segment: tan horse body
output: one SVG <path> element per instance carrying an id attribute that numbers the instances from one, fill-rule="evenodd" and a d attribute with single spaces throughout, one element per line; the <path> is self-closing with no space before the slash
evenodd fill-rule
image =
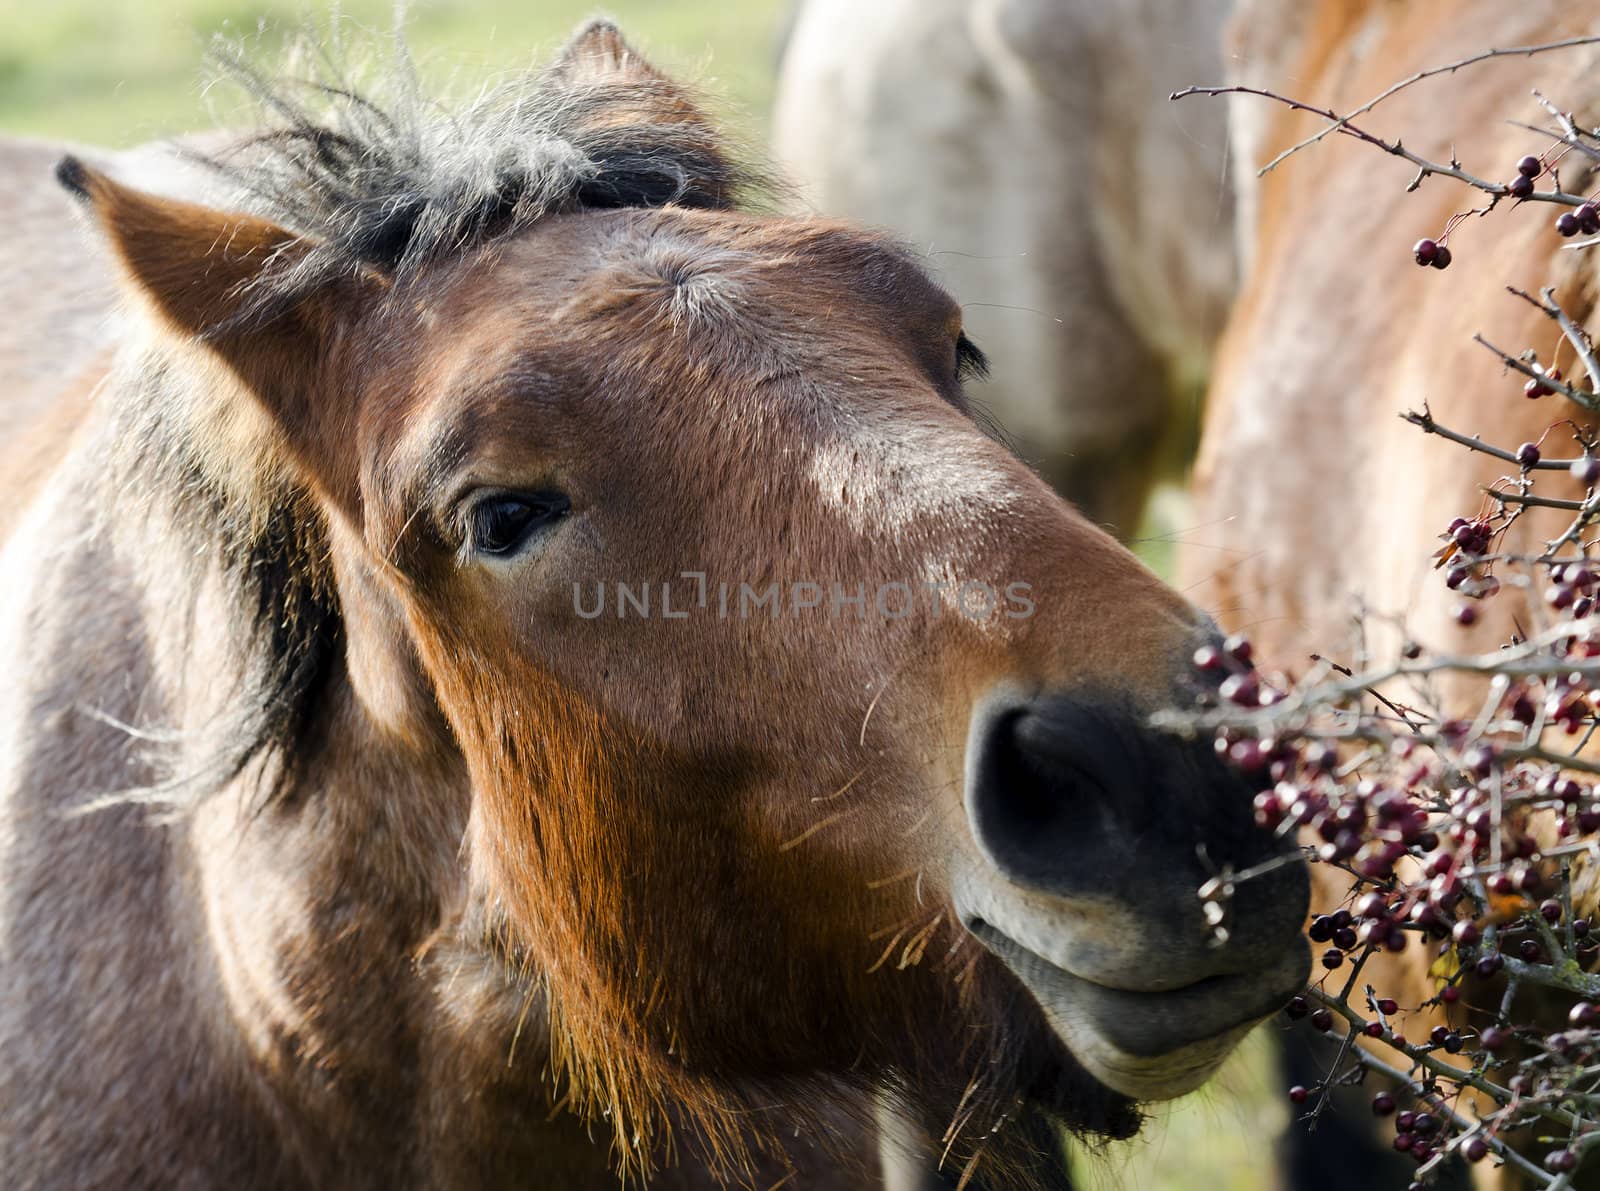
<path id="1" fill-rule="evenodd" d="M 12 1187 L 603 1186 L 656 1167 L 656 1185 L 860 1186 L 874 1177 L 862 1118 L 891 1102 L 915 1146 L 997 1187 L 1059 1186 L 1056 1128 L 1119 1136 L 1136 1127 L 1135 1103 L 1191 1089 L 1304 978 L 1304 872 L 1286 865 L 1231 904 L 1225 943 L 1207 931 L 1195 891 L 1212 865 L 1257 863 L 1277 847 L 1249 824 L 1249 794 L 1208 755 L 1149 734 L 1140 717 L 1181 698 L 1204 619 L 976 427 L 964 411 L 960 310 L 894 247 L 844 225 L 746 214 L 731 202 L 741 179 L 688 97 L 598 24 L 503 114 L 421 131 L 352 103 L 339 130 L 307 123 L 232 160 L 240 212 L 152 195 L 146 160 L 64 163 L 60 178 L 86 214 L 74 229 L 41 145 L 5 146 L 6 255 L 0 363 L 7 505 L 0 548 L 0 1165 Z M 654 613 L 587 616 L 575 593 L 651 590 Z M 718 614 L 719 582 L 781 593 L 777 607 Z M 969 580 L 1030 599 L 958 612 L 947 600 Z"/>
<path id="2" fill-rule="evenodd" d="M 1428 401 L 1440 423 L 1505 444 L 1535 439 L 1568 408 L 1523 399 L 1520 382 L 1470 339 L 1477 332 L 1499 345 L 1533 345 L 1550 358 L 1554 326 L 1503 288 L 1554 285 L 1575 316 L 1587 316 L 1593 299 L 1585 256 L 1563 251 L 1551 208 L 1500 209 L 1484 221 L 1467 220 L 1453 237 L 1454 261 L 1446 272 L 1415 267 L 1408 248 L 1483 197 L 1441 178 L 1405 193 L 1414 169 L 1362 145 L 1334 136 L 1255 181 L 1254 169 L 1318 126 L 1253 96 L 1233 99 L 1252 268 L 1221 345 L 1196 475 L 1193 545 L 1184 555 L 1184 582 L 1204 582 L 1199 599 L 1260 639 L 1275 662 L 1303 670 L 1307 652 L 1347 636 L 1356 596 L 1377 612 L 1404 616 L 1418 638 L 1442 644 L 1465 643 L 1431 558 L 1450 519 L 1478 511 L 1482 486 L 1505 473 L 1505 464 L 1423 436 L 1398 416 Z M 1246 80 L 1310 102 L 1344 111 L 1412 73 L 1493 46 L 1536 43 L 1593 30 L 1571 5 L 1331 4 L 1298 6 L 1288 19 L 1273 4 L 1245 5 L 1234 23 Z M 1425 157 L 1448 161 L 1452 145 L 1468 170 L 1496 178 L 1541 142 L 1507 121 L 1540 117 L 1527 89 L 1534 84 L 1578 110 L 1593 102 L 1582 49 L 1535 59 L 1492 62 L 1412 87 L 1384 103 L 1365 123 Z M 1478 640 L 1498 640 L 1509 629 L 1515 601 L 1489 602 Z M 1548 520 L 1528 518 L 1523 543 L 1549 532 Z M 1578 185 L 1574 161 L 1562 180 Z"/>
<path id="3" fill-rule="evenodd" d="M 1301 673 L 1310 654 L 1354 646 L 1351 625 L 1360 605 L 1375 613 L 1375 654 L 1395 644 L 1382 619 L 1400 617 L 1416 639 L 1449 649 L 1485 645 L 1511 636 L 1514 616 L 1529 620 L 1514 591 L 1485 604 L 1475 629 L 1461 629 L 1433 558 L 1448 522 L 1481 509 L 1482 488 L 1507 472 L 1506 464 L 1424 435 L 1399 416 L 1428 404 L 1440 424 L 1514 447 L 1574 411 L 1556 400 L 1527 401 L 1520 380 L 1471 339 L 1476 332 L 1497 345 L 1533 346 L 1549 361 L 1557 340 L 1554 324 L 1504 289 L 1552 286 L 1573 316 L 1586 319 L 1594 302 L 1591 262 L 1555 234 L 1553 208 L 1499 209 L 1486 219 L 1464 221 L 1452 239 L 1454 261 L 1446 272 L 1416 267 L 1409 246 L 1484 197 L 1438 177 L 1406 194 L 1414 168 L 1335 135 L 1256 180 L 1254 170 L 1319 125 L 1253 96 L 1233 99 L 1250 270 L 1220 348 L 1194 484 L 1193 528 L 1185 534 L 1181 583 L 1231 627 L 1248 631 L 1274 666 Z M 1556 4 L 1336 3 L 1301 6 L 1245 4 L 1234 21 L 1234 47 L 1244 80 L 1320 106 L 1348 110 L 1410 74 L 1494 46 L 1530 44 L 1594 31 L 1577 9 Z M 1496 178 L 1544 142 L 1509 121 L 1538 122 L 1532 84 L 1579 112 L 1600 100 L 1587 76 L 1592 49 L 1488 63 L 1412 87 L 1388 100 L 1362 124 L 1435 161 L 1457 155 L 1469 171 Z M 1520 522 L 1511 549 L 1532 547 L 1552 534 L 1557 521 L 1536 511 Z M 1562 182 L 1578 188 L 1582 170 L 1569 161 Z"/>

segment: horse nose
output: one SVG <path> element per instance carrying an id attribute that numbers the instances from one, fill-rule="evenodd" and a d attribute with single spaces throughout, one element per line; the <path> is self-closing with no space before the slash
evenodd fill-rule
<path id="1" fill-rule="evenodd" d="M 1073 700 L 1037 700 L 1008 708 L 988 709 L 973 726 L 976 755 L 966 790 L 966 810 L 977 845 L 1006 879 L 1036 890 L 1062 895 L 1120 884 L 1156 825 L 1136 802 L 1142 802 L 1137 741 L 1126 740 L 1134 721 L 1086 708 Z"/>
<path id="2" fill-rule="evenodd" d="M 967 786 L 967 810 L 974 837 L 988 860 L 1010 881 L 1046 892 L 1069 893 L 1076 887 L 1092 888 L 1103 880 L 1127 842 L 1117 823 L 1127 809 L 1118 807 L 1113 791 L 1130 783 L 1115 771 L 1114 751 L 1103 735 L 1109 728 L 1103 717 L 1082 716 L 1058 705 L 1035 703 L 990 712 L 975 727 L 977 754 Z"/>
<path id="3" fill-rule="evenodd" d="M 969 744 L 965 800 L 970 830 L 982 856 L 1006 882 L 1065 907 L 1117 906 L 1146 938 L 1167 938 L 1175 969 L 1192 969 L 1195 978 L 1276 958 L 1288 940 L 1298 934 L 1309 894 L 1307 873 L 1292 839 L 1275 839 L 1252 822 L 1252 789 L 1201 744 L 1177 740 L 1149 729 L 1145 717 L 1114 700 L 1079 696 L 1047 696 L 1015 701 L 993 700 L 974 713 Z M 1228 910 L 1228 945 L 1218 947 L 1198 892 L 1214 875 L 1248 870 L 1260 875 L 1239 885 Z"/>

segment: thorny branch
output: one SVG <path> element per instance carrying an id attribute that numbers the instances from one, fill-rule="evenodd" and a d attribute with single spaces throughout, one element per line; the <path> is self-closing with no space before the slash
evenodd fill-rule
<path id="1" fill-rule="evenodd" d="M 1436 67 L 1420 71 L 1390 86 L 1365 103 L 1334 119 L 1328 126 L 1284 150 L 1258 170 L 1258 176 L 1263 176 L 1297 153 L 1319 142 L 1331 133 L 1339 130 L 1354 117 L 1366 114 L 1394 95 L 1416 84 L 1431 78 L 1456 72 L 1466 67 L 1497 58 L 1526 57 L 1563 49 L 1600 44 L 1600 37 L 1586 36 L 1516 47 L 1491 49 Z"/>
<path id="2" fill-rule="evenodd" d="M 1255 821 L 1282 836 L 1296 834 L 1317 860 L 1349 877 L 1343 903 L 1312 919 L 1308 933 L 1320 950 L 1318 980 L 1286 1010 L 1335 1044 L 1322 1082 L 1290 1090 L 1312 1127 L 1330 1108 L 1330 1091 L 1376 1076 L 1372 1111 L 1393 1124 L 1395 1148 L 1416 1158 L 1418 1182 L 1426 1182 L 1448 1156 L 1507 1165 L 1548 1191 L 1565 1191 L 1587 1152 L 1600 1147 L 1600 917 L 1600 827 L 1600 760 L 1588 747 L 1600 727 L 1600 427 L 1600 360 L 1589 332 L 1547 286 L 1534 293 L 1506 287 L 1557 325 L 1561 344 L 1551 361 L 1473 338 L 1526 381 L 1522 395 L 1563 405 L 1535 442 L 1503 443 L 1439 423 L 1427 403 L 1401 416 L 1424 434 L 1507 465 L 1505 474 L 1482 489 L 1481 504 L 1441 529 L 1436 565 L 1456 623 L 1474 625 L 1485 603 L 1517 593 L 1516 634 L 1489 653 L 1464 653 L 1424 642 L 1403 624 L 1361 612 L 1359 654 L 1348 666 L 1316 654 L 1304 675 L 1259 672 L 1249 642 L 1239 637 L 1199 650 L 1193 661 L 1213 692 L 1193 711 L 1159 718 L 1166 730 L 1204 738 L 1256 783 Z M 1343 115 L 1254 86 L 1197 87 L 1173 95 L 1253 94 L 1320 117 L 1327 125 L 1271 160 L 1262 174 L 1333 133 L 1348 136 L 1417 167 L 1410 189 L 1434 174 L 1490 195 L 1488 205 L 1453 216 L 1439 237 L 1415 246 L 1417 264 L 1449 267 L 1449 232 L 1470 215 L 1486 215 L 1507 198 L 1574 208 L 1556 221 L 1561 236 L 1600 244 L 1600 200 L 1564 189 L 1555 170 L 1569 154 L 1600 163 L 1600 135 L 1534 92 L 1555 126 L 1548 149 L 1517 162 L 1517 178 L 1503 184 L 1427 159 L 1352 122 L 1410 85 L 1487 60 L 1600 43 L 1599 35 L 1483 52 L 1410 76 Z M 1407 1004 L 1362 982 L 1375 955 L 1426 948 L 1430 983 Z M 1566 526 L 1531 553 L 1514 548 L 1509 528 L 1539 510 L 1561 513 Z M 1212 926 L 1226 920 L 1226 902 L 1257 870 L 1225 871 L 1199 891 Z M 1541 998 L 1517 995 L 1536 988 L 1566 997 L 1565 1014 L 1544 1016 Z M 1396 655 L 1380 659 L 1368 645 L 1381 623 Z M 1574 444 L 1562 457 L 1544 458 L 1552 434 Z M 1577 364 L 1565 378 L 1556 365 L 1568 350 Z M 1464 716 L 1462 691 L 1479 691 Z"/>

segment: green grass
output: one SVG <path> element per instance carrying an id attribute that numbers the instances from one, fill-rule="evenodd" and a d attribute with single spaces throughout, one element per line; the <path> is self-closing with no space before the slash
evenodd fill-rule
<path id="1" fill-rule="evenodd" d="M 202 54 L 207 40 L 218 32 L 249 38 L 262 28 L 267 43 L 308 16 L 325 21 L 328 8 L 309 8 L 296 0 L 168 0 L 149 4 L 111 0 L 0 0 L 0 132 L 123 146 L 211 126 L 215 119 L 202 90 Z M 663 69 L 701 84 L 721 100 L 736 132 L 763 140 L 787 0 L 616 0 L 598 7 L 585 0 L 418 0 L 410 6 L 407 38 L 429 76 L 455 79 L 470 90 L 497 72 L 523 69 L 546 60 L 580 21 L 598 13 L 617 19 L 634 44 Z M 1269 1184 L 1269 1143 L 1286 1119 L 1280 1096 L 1268 1087 L 1265 1048 L 1258 1034 L 1209 1089 L 1160 1110 L 1141 1140 L 1080 1161 L 1078 1175 L 1087 1188 L 1136 1188 L 1142 1191 L 1258 1191 Z M 1162 572 L 1170 570 L 1170 502 L 1156 505 L 1139 549 Z M 383 30 L 391 26 L 391 5 L 384 0 L 349 0 L 340 10 L 367 28 Z"/>
<path id="2" fill-rule="evenodd" d="M 260 28 L 268 42 L 306 18 L 324 23 L 331 9 L 288 0 L 164 0 L 158 4 L 101 0 L 0 0 L 0 131 L 121 146 L 210 126 L 212 119 L 201 87 L 204 44 L 216 33 L 253 38 Z M 430 75 L 456 75 L 470 88 L 499 71 L 523 69 L 545 61 L 579 22 L 598 13 L 615 17 L 635 44 L 662 68 L 698 82 L 730 102 L 735 126 L 758 133 L 769 102 L 786 0 L 619 0 L 599 6 L 584 0 L 419 0 L 410 6 L 407 27 L 412 49 Z M 339 8 L 350 19 L 374 30 L 392 27 L 392 5 L 384 0 L 350 0 Z"/>

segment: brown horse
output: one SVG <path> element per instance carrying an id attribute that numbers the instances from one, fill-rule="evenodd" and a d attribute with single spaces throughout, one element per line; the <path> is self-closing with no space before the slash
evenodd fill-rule
<path id="1" fill-rule="evenodd" d="M 949 1170 L 1008 1187 L 1059 1185 L 1056 1127 L 1120 1137 L 1137 1128 L 1136 1102 L 1188 1091 L 1304 980 L 1306 873 L 1294 862 L 1241 889 L 1220 931 L 1208 929 L 1196 891 L 1212 873 L 1275 855 L 1240 785 L 1205 751 L 1155 736 L 1143 716 L 1186 697 L 1187 660 L 1209 624 L 968 419 L 959 379 L 978 359 L 952 302 L 893 245 L 835 223 L 767 217 L 735 206 L 749 183 L 685 92 L 596 23 L 547 71 L 449 115 L 402 85 L 383 103 L 339 79 L 307 92 L 247 73 L 280 125 L 174 184 L 188 199 L 139 189 L 152 158 L 59 166 L 91 229 L 81 243 L 36 189 L 49 149 L 6 147 L 5 334 L 4 686 L 0 708 L 0 1163 L 11 1186 L 615 1186 L 619 1171 L 672 1185 L 862 1186 L 856 1117 L 881 1100 Z"/>
<path id="2" fill-rule="evenodd" d="M 1523 400 L 1521 381 L 1470 340 L 1475 332 L 1498 344 L 1535 345 L 1548 360 L 1555 327 L 1503 288 L 1554 286 L 1568 313 L 1589 321 L 1597 293 L 1593 253 L 1562 252 L 1552 208 L 1502 206 L 1488 219 L 1461 224 L 1448 271 L 1416 268 L 1409 247 L 1484 198 L 1436 176 L 1408 193 L 1414 167 L 1334 136 L 1256 180 L 1255 170 L 1318 127 L 1317 120 L 1244 95 L 1232 102 L 1249 271 L 1221 346 L 1194 484 L 1193 524 L 1182 555 L 1183 587 L 1231 627 L 1247 629 L 1268 666 L 1302 672 L 1312 649 L 1329 654 L 1351 645 L 1356 600 L 1380 615 L 1369 644 L 1379 658 L 1393 647 L 1389 617 L 1403 618 L 1409 635 L 1441 648 L 1492 648 L 1535 621 L 1516 589 L 1484 604 L 1479 625 L 1463 630 L 1433 560 L 1439 535 L 1455 515 L 1473 515 L 1506 464 L 1423 435 L 1398 416 L 1427 402 L 1440 423 L 1516 448 L 1576 407 Z M 1478 0 L 1321 0 L 1315 3 L 1249 0 L 1235 13 L 1231 54 L 1245 82 L 1344 113 L 1413 73 L 1495 47 L 1527 45 L 1598 32 L 1591 9 L 1544 0 L 1508 5 Z M 1542 119 L 1528 92 L 1535 85 L 1591 127 L 1600 115 L 1593 47 L 1538 58 L 1492 61 L 1400 91 L 1360 123 L 1435 162 L 1457 158 L 1477 176 L 1509 176 L 1520 157 L 1549 143 L 1510 122 Z M 1414 1005 L 1435 993 L 1419 948 L 1374 983 L 1409 989 Z M 1515 525 L 1505 550 L 1534 552 L 1565 525 L 1535 509 Z M 1336 905 L 1347 885 L 1331 867 L 1318 874 L 1318 902 Z M 1582 163 L 1568 158 L 1560 174 L 1567 189 L 1593 190 Z"/>

